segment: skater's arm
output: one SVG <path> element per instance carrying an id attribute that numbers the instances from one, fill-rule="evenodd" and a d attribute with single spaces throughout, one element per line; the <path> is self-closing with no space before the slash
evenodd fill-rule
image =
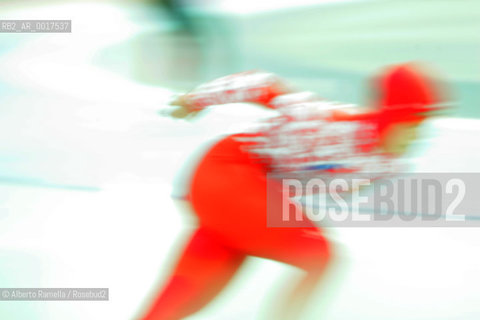
<path id="1" fill-rule="evenodd" d="M 250 71 L 231 75 L 214 80 L 201 85 L 189 92 L 179 96 L 169 104 L 178 108 L 169 114 L 177 118 L 181 118 L 190 117 L 200 111 L 212 105 L 217 105 L 242 102 L 253 103 L 272 109 L 278 109 L 281 113 L 286 114 L 300 112 L 306 114 L 318 114 L 320 118 L 325 117 L 325 108 L 329 109 L 334 108 L 334 103 L 329 103 L 314 93 L 306 91 L 296 91 L 282 79 L 274 74 L 261 71 Z"/>
<path id="2" fill-rule="evenodd" d="M 190 92 L 180 96 L 170 104 L 185 108 L 182 112 L 189 113 L 199 111 L 211 105 L 245 102 L 256 103 L 269 108 L 275 108 L 268 103 L 277 96 L 292 92 L 294 91 L 286 85 L 283 80 L 274 74 L 261 71 L 250 71 L 239 73 L 217 79 L 199 86 Z"/>

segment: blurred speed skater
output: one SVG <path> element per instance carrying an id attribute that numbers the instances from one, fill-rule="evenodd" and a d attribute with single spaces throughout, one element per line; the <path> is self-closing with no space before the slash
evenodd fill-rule
<path id="1" fill-rule="evenodd" d="M 378 95 L 377 105 L 367 111 L 356 113 L 343 111 L 342 106 L 324 100 L 312 94 L 293 90 L 274 74 L 258 71 L 245 72 L 224 77 L 205 84 L 178 98 L 174 104 L 178 107 L 171 115 L 175 117 L 186 117 L 213 105 L 240 102 L 250 102 L 278 110 L 279 116 L 262 123 L 254 130 L 224 137 L 207 152 L 197 165 L 190 182 L 187 198 L 198 218 L 198 228 L 190 239 L 166 284 L 150 307 L 143 320 L 181 319 L 201 309 L 216 297 L 229 282 L 248 256 L 256 256 L 289 264 L 305 271 L 305 275 L 277 308 L 277 319 L 298 319 L 308 300 L 332 258 L 331 247 L 319 228 L 306 218 L 307 223 L 299 227 L 267 227 L 266 211 L 280 211 L 284 196 L 279 187 L 272 192 L 271 187 L 281 182 L 269 181 L 269 198 L 267 202 L 267 181 L 270 173 L 287 173 L 312 178 L 326 172 L 330 174 L 349 172 L 374 172 L 380 176 L 395 172 L 395 164 L 415 137 L 418 125 L 437 109 L 438 93 L 423 73 L 414 65 L 406 64 L 392 67 L 384 71 L 376 83 Z"/>

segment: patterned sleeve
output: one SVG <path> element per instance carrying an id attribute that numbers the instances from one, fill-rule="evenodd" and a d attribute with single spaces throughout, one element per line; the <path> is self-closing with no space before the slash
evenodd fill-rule
<path id="1" fill-rule="evenodd" d="M 201 110 L 211 105 L 244 102 L 259 103 L 271 108 L 275 108 L 275 106 L 268 103 L 273 99 L 278 96 L 292 91 L 284 81 L 274 74 L 262 71 L 254 70 L 235 74 L 220 78 L 203 84 L 186 94 L 186 101 L 192 110 Z"/>

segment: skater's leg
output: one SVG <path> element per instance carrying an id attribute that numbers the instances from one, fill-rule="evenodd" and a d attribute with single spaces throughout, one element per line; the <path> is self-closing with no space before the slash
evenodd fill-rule
<path id="1" fill-rule="evenodd" d="M 292 319 L 300 319 L 300 316 L 308 304 L 315 290 L 325 274 L 331 258 L 331 251 L 328 241 L 318 232 L 306 231 L 299 235 L 291 237 L 278 248 L 270 253 L 264 255 L 274 260 L 281 261 L 299 267 L 305 271 L 301 279 L 288 290 L 285 295 L 279 297 L 277 313 L 275 319 L 283 319 L 287 320 Z"/>
<path id="2" fill-rule="evenodd" d="M 330 249 L 327 241 L 316 226 L 308 220 L 299 228 L 276 228 L 267 226 L 267 215 L 282 210 L 282 202 L 283 196 L 279 182 L 274 181 L 268 187 L 266 172 L 262 166 L 249 163 L 248 157 L 243 155 L 241 146 L 233 139 L 227 138 L 210 151 L 199 166 L 192 181 L 190 194 L 193 207 L 203 224 L 208 226 L 223 236 L 228 246 L 246 254 L 270 259 L 286 263 L 303 269 L 306 273 L 304 277 L 280 304 L 281 314 L 287 319 L 297 319 L 302 308 L 308 300 L 324 272 L 330 259 Z M 270 188 L 268 197 L 266 187 Z"/>
<path id="3" fill-rule="evenodd" d="M 244 255 L 222 245 L 221 241 L 217 237 L 207 230 L 200 228 L 193 236 L 188 244 L 171 276 L 163 290 L 159 295 L 143 320 L 166 320 L 181 319 L 197 311 L 213 300 L 218 293 L 223 289 L 238 269 L 244 259 Z"/>
<path id="4" fill-rule="evenodd" d="M 303 277 L 287 294 L 282 297 L 282 301 L 278 303 L 277 314 L 271 319 L 299 319 L 301 313 L 309 301 L 326 270 L 331 258 L 331 249 L 327 240 L 316 226 L 306 219 L 305 227 L 298 228 L 292 227 L 267 227 L 266 215 L 269 211 L 277 208 L 267 207 L 265 191 L 265 185 L 251 183 L 249 188 L 242 188 L 242 198 L 238 201 L 233 202 L 223 214 L 226 218 L 216 220 L 222 222 L 218 227 L 217 231 L 221 233 L 231 247 L 247 254 L 282 262 L 298 267 L 305 271 Z M 222 203 L 226 198 L 217 197 L 222 200 L 209 205 L 213 213 L 217 205 Z M 270 202 L 268 206 L 281 207 L 281 200 Z M 203 209 L 208 204 L 197 202 L 197 209 Z M 248 178 L 248 173 L 244 172 L 243 177 Z M 255 181 L 253 178 L 248 181 Z"/>
<path id="5" fill-rule="evenodd" d="M 326 274 L 326 270 L 332 259 L 332 252 L 331 245 L 318 228 L 304 216 L 306 227 L 266 227 L 259 238 L 262 240 L 249 250 L 245 250 L 245 252 L 262 257 L 286 263 L 299 268 L 306 272 L 291 290 L 285 292 L 284 300 L 279 303 L 279 315 L 275 318 L 280 319 L 298 319 L 301 312 L 306 306 L 322 278 Z M 278 200 L 273 203 L 269 203 L 270 209 L 281 212 L 281 201 Z M 278 194 L 279 199 L 284 195 Z"/>
<path id="6" fill-rule="evenodd" d="M 271 198 L 267 204 L 265 178 L 254 173 L 250 173 L 245 170 L 242 174 L 244 181 L 248 179 L 249 185 L 241 189 L 241 200 L 233 203 L 229 206 L 227 217 L 239 217 L 231 220 L 231 228 L 225 220 L 220 231 L 231 246 L 247 254 L 283 262 L 298 267 L 305 271 L 302 279 L 284 296 L 282 301 L 278 303 L 278 314 L 274 319 L 299 319 L 301 313 L 309 301 L 326 270 L 331 258 L 331 249 L 327 240 L 316 226 L 306 218 L 301 227 L 267 227 L 267 215 L 282 210 L 282 193 L 271 194 Z"/>

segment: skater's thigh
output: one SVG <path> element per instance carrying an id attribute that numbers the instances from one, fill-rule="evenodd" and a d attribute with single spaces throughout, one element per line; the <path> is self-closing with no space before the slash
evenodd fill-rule
<path id="1" fill-rule="evenodd" d="M 305 269 L 320 267 L 330 258 L 330 248 L 328 242 L 319 228 L 305 217 L 305 222 L 302 227 L 272 227 L 267 224 L 267 214 L 278 214 L 277 210 L 281 210 L 282 195 L 280 191 L 267 200 L 265 180 L 253 183 L 254 179 L 249 179 L 251 186 L 229 202 L 225 199 L 209 204 L 210 210 L 217 212 L 216 219 L 209 221 L 212 227 L 225 239 L 225 243 L 241 252 L 290 264 Z"/>
<path id="2" fill-rule="evenodd" d="M 247 254 L 286 263 L 308 271 L 315 269 L 321 270 L 331 257 L 331 248 L 328 241 L 319 229 L 311 228 L 268 228 L 263 235 L 260 235 L 255 242 L 249 242 L 247 246 L 239 245 L 240 249 Z"/>
<path id="3" fill-rule="evenodd" d="M 182 254 L 174 271 L 174 274 L 181 277 L 190 278 L 197 282 L 208 282 L 213 278 L 217 278 L 224 274 L 228 276 L 236 270 L 244 259 L 245 255 L 233 248 L 226 246 L 223 242 L 223 240 L 210 230 L 200 227 L 194 234 L 184 249 Z"/>

